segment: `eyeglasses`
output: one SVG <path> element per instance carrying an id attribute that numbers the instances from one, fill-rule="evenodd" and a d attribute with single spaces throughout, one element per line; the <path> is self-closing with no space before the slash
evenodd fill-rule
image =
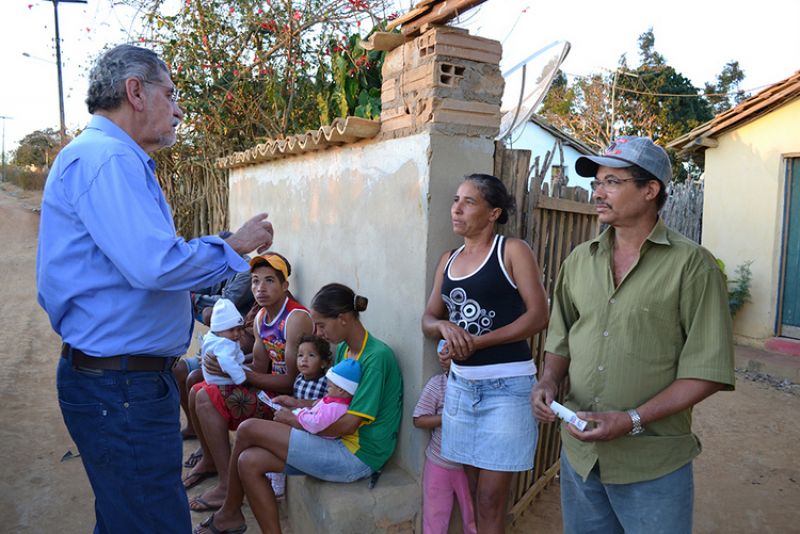
<path id="1" fill-rule="evenodd" d="M 173 86 L 168 85 L 157 82 L 147 80 L 143 80 L 143 83 L 148 84 L 159 86 L 170 90 L 170 92 L 167 96 L 173 103 L 177 103 L 180 95 L 180 92 Z"/>
<path id="2" fill-rule="evenodd" d="M 635 178 L 622 179 L 614 178 L 609 178 L 605 180 L 594 180 L 590 182 L 591 191 L 595 191 L 602 186 L 605 191 L 617 191 L 621 187 L 622 183 L 630 181 L 635 181 Z"/>

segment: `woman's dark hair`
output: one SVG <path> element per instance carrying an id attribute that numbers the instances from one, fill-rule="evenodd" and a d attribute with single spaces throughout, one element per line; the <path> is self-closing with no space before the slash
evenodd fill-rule
<path id="1" fill-rule="evenodd" d="M 654 175 L 648 171 L 637 165 L 633 165 L 627 169 L 631 174 L 637 187 L 642 188 L 650 181 L 656 181 L 660 186 L 659 192 L 656 198 L 657 209 L 660 211 L 665 204 L 667 197 L 666 186 Z"/>
<path id="2" fill-rule="evenodd" d="M 501 180 L 494 176 L 485 174 L 471 174 L 464 177 L 465 181 L 470 181 L 474 183 L 479 190 L 482 196 L 492 208 L 501 208 L 502 211 L 497 221 L 498 224 L 505 224 L 508 220 L 508 214 L 514 211 L 515 207 L 514 198 L 508 193 L 507 189 Z"/>
<path id="3" fill-rule="evenodd" d="M 322 338 L 318 336 L 309 334 L 305 334 L 300 337 L 298 341 L 298 347 L 304 343 L 311 343 L 315 346 L 320 357 L 323 361 L 330 362 L 331 360 L 331 353 L 330 344 Z"/>
<path id="4" fill-rule="evenodd" d="M 312 309 L 324 317 L 331 318 L 337 317 L 343 313 L 353 313 L 357 318 L 360 311 L 366 311 L 368 303 L 368 298 L 356 294 L 353 290 L 343 284 L 335 283 L 324 285 L 313 298 L 311 305 Z"/>

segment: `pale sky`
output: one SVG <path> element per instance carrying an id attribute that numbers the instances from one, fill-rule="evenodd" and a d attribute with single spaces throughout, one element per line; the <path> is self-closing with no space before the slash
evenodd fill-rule
<path id="1" fill-rule="evenodd" d="M 627 53 L 630 66 L 638 64 L 637 37 L 652 26 L 656 37 L 655 47 L 670 64 L 699 87 L 715 78 L 727 61 L 738 60 L 746 75 L 742 88 L 752 90 L 782 80 L 800 69 L 800 32 L 796 29 L 800 14 L 800 3 L 796 0 L 762 0 L 744 9 L 735 8 L 736 3 L 719 0 L 672 0 L 668 2 L 640 2 L 635 5 L 587 0 L 534 1 L 530 0 L 489 0 L 486 4 L 463 17 L 462 24 L 475 34 L 500 40 L 504 45 L 503 68 L 507 68 L 555 40 L 568 40 L 573 47 L 562 67 L 569 74 L 584 75 L 604 69 L 614 69 L 621 54 Z M 13 117 L 5 122 L 5 151 L 14 149 L 19 139 L 34 130 L 51 127 L 57 130 L 59 121 L 57 80 L 55 61 L 53 7 L 48 0 L 2 0 L 0 11 L 0 53 L 4 81 L 0 85 L 0 115 Z M 85 126 L 89 118 L 84 102 L 86 91 L 86 73 L 98 51 L 106 44 L 126 42 L 129 30 L 138 22 L 136 14 L 118 6 L 112 7 L 112 0 L 89 0 L 88 4 L 59 3 L 59 16 L 63 58 L 66 124 L 68 129 Z"/>

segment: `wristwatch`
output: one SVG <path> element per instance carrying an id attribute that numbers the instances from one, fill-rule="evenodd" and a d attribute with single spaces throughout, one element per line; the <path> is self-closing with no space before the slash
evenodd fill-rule
<path id="1" fill-rule="evenodd" d="M 632 423 L 632 429 L 629 433 L 629 435 L 634 436 L 638 435 L 644 432 L 644 428 L 641 423 L 641 419 L 639 414 L 637 410 L 632 409 L 627 411 L 627 413 L 631 419 Z"/>

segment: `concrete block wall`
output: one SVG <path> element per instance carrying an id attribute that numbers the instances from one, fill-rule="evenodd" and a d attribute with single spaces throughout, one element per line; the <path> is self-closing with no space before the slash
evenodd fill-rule
<path id="1" fill-rule="evenodd" d="M 367 489 L 365 481 L 349 485 L 324 483 L 302 476 L 288 481 L 289 521 L 294 532 L 391 533 L 420 532 L 418 522 L 421 503 L 420 479 L 429 432 L 413 427 L 412 412 L 427 379 L 439 371 L 434 342 L 423 337 L 420 322 L 440 254 L 461 244 L 452 231 L 449 208 L 454 194 L 465 173 L 492 173 L 494 144 L 492 139 L 428 132 L 406 137 L 367 142 L 231 169 L 229 205 L 232 228 L 238 227 L 254 213 L 268 211 L 275 228 L 274 250 L 284 254 L 293 265 L 289 290 L 305 304 L 324 283 L 343 282 L 369 298 L 369 308 L 360 316 L 369 330 L 393 348 L 403 375 L 403 415 L 396 452 L 374 490 Z"/>

